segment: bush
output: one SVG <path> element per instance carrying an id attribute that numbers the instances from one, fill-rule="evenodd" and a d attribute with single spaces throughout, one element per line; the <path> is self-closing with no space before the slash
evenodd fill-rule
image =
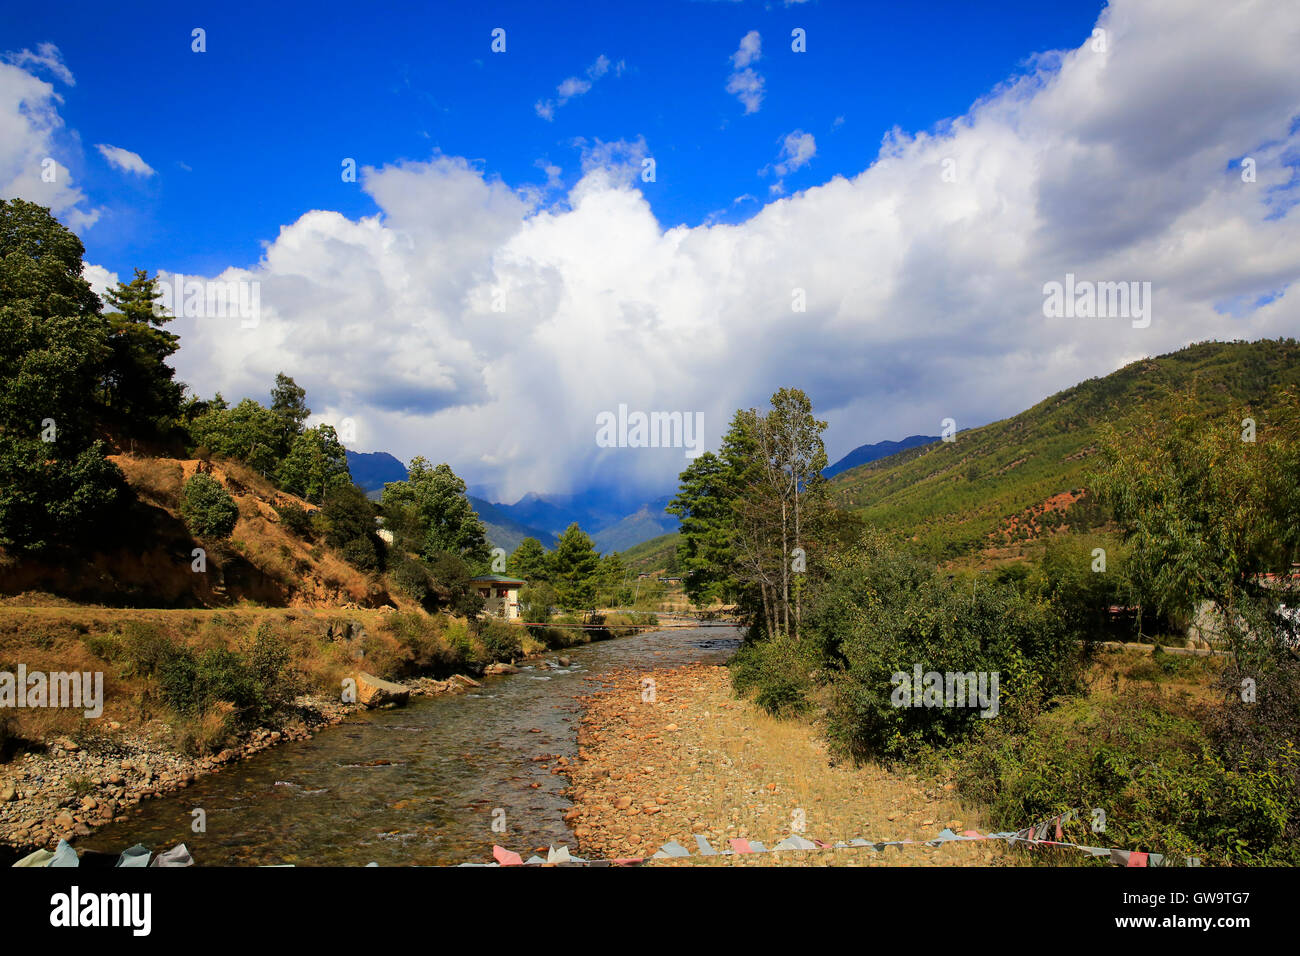
<path id="1" fill-rule="evenodd" d="M 378 569 L 380 565 L 380 553 L 370 537 L 358 537 L 347 542 L 340 548 L 340 555 L 346 562 L 362 571 L 373 571 Z"/>
<path id="2" fill-rule="evenodd" d="M 283 504 L 274 504 L 273 507 L 285 528 L 299 537 L 308 538 L 312 535 L 313 531 L 310 513 L 303 507 L 293 502 L 288 502 Z"/>
<path id="3" fill-rule="evenodd" d="M 1295 784 L 1300 758 L 1293 745 L 1285 746 L 1271 765 L 1235 766 L 1225 759 L 1197 715 L 1179 711 L 1157 693 L 1132 691 L 1124 696 L 1103 701 L 1079 698 L 1036 718 L 1026 733 L 993 721 L 959 750 L 958 779 L 964 796 L 986 803 L 993 827 L 1015 830 L 1076 808 L 1086 811 L 1082 823 L 1066 835 L 1067 840 L 1181 856 L 1197 856 L 1208 864 L 1296 864 L 1300 859 L 1293 823 L 1300 815 L 1300 793 Z M 1105 835 L 1091 832 L 1092 809 L 1104 811 Z"/>
<path id="4" fill-rule="evenodd" d="M 119 652 L 125 676 L 149 677 L 155 674 L 161 664 L 175 649 L 173 641 L 154 624 L 129 620 L 123 626 Z"/>
<path id="5" fill-rule="evenodd" d="M 432 610 L 434 605 L 432 585 L 429 575 L 423 564 L 416 560 L 404 559 L 391 574 L 392 583 L 397 590 L 414 600 L 427 609 Z"/>
<path id="6" fill-rule="evenodd" d="M 814 685 L 809 673 L 816 667 L 815 661 L 791 639 L 778 637 L 763 641 L 746 642 L 732 659 L 730 665 L 734 687 L 741 693 L 753 693 L 756 702 L 770 713 L 780 716 L 796 715 L 808 710 Z"/>
<path id="7" fill-rule="evenodd" d="M 338 550 L 345 561 L 363 571 L 382 570 L 382 552 L 375 529 L 375 507 L 358 487 L 352 484 L 334 486 L 326 493 L 321 507 L 312 518 L 313 527 L 321 533 L 329 546 Z"/>
<path id="8" fill-rule="evenodd" d="M 450 673 L 463 666 L 467 656 L 467 646 L 461 647 L 452 645 L 445 637 L 440 619 L 416 612 L 390 615 L 387 621 L 390 630 L 406 654 L 410 668 L 417 672 Z"/>
<path id="9" fill-rule="evenodd" d="M 439 606 L 445 607 L 453 613 L 472 619 L 483 610 L 484 602 L 470 582 L 471 570 L 462 558 L 449 552 L 435 552 L 429 558 L 427 566 Z"/>
<path id="10" fill-rule="evenodd" d="M 182 491 L 179 511 L 191 533 L 197 537 L 227 538 L 232 533 L 239 517 L 238 509 L 233 499 L 220 482 L 206 474 L 196 473 L 185 484 Z"/>
<path id="11" fill-rule="evenodd" d="M 983 675 L 985 690 L 993 691 L 993 673 L 997 674 L 996 712 L 1004 722 L 1033 714 L 1042 701 L 1076 689 L 1080 657 L 1071 629 L 1051 604 L 1010 584 L 984 582 L 972 587 L 888 546 L 883 540 L 872 538 L 846 552 L 829 556 L 820 577 L 813 582 L 799 645 L 775 643 L 770 648 L 750 650 L 738 661 L 739 681 L 755 689 L 769 708 L 790 711 L 804 708 L 815 683 L 828 686 L 827 732 L 837 749 L 855 758 L 905 759 L 927 748 L 962 738 L 982 722 L 983 706 L 899 706 L 895 700 L 911 688 L 894 675 L 921 673 Z"/>
<path id="12" fill-rule="evenodd" d="M 489 619 L 480 626 L 477 637 L 483 646 L 487 661 L 512 661 L 521 654 L 523 628 L 511 625 L 496 619 Z"/>
<path id="13" fill-rule="evenodd" d="M 297 678 L 291 668 L 289 650 L 267 624 L 263 624 L 240 652 L 224 648 L 210 648 L 197 655 L 188 647 L 172 646 L 157 664 L 155 674 L 164 701 L 179 715 L 196 719 L 215 711 L 229 709 L 232 727 L 252 726 L 270 719 L 287 706 L 297 692 Z"/>

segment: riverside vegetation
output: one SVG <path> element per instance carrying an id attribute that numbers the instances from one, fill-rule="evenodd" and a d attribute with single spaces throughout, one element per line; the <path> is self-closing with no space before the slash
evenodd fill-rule
<path id="1" fill-rule="evenodd" d="M 821 477 L 820 424 L 802 392 L 781 390 L 769 410 L 738 412 L 719 455 L 703 455 L 685 471 L 674 507 L 683 519 L 677 559 L 694 598 L 734 600 L 748 616 L 749 636 L 731 664 L 732 685 L 774 715 L 815 722 L 838 755 L 951 780 L 997 829 L 1015 829 L 1075 809 L 1104 811 L 1104 837 L 1090 830 L 1091 811 L 1066 839 L 1199 858 L 1208 864 L 1300 864 L 1300 671 L 1293 564 L 1300 548 L 1300 400 L 1294 387 L 1276 387 L 1254 406 L 1208 401 L 1191 390 L 1166 390 L 1100 431 L 1096 461 L 1083 478 L 1101 510 L 1090 532 L 1049 536 L 1036 559 L 983 568 L 937 563 L 923 541 L 874 526 L 835 505 Z M 1000 707 L 994 720 L 969 707 L 895 707 L 893 674 L 921 671 L 1000 674 Z M 1192 659 L 1159 652 L 1139 660 L 1108 651 L 1108 640 L 1183 644 L 1193 620 L 1220 654 Z"/>

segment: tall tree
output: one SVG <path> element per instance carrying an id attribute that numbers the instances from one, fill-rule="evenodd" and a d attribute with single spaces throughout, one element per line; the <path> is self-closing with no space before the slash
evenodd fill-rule
<path id="1" fill-rule="evenodd" d="M 173 318 L 158 308 L 157 301 L 162 295 L 155 278 L 145 270 L 137 269 L 130 283 L 119 282 L 105 297 L 116 311 L 106 314 L 109 353 L 103 379 L 103 399 L 116 425 L 129 434 L 150 437 L 164 434 L 179 415 L 184 386 L 174 380 L 174 371 L 166 362 L 179 349 L 179 337 L 163 328 Z"/>
<path id="2" fill-rule="evenodd" d="M 279 424 L 279 444 L 276 450 L 278 456 L 283 457 L 289 453 L 297 436 L 304 431 L 305 423 L 311 412 L 305 401 L 306 392 L 293 379 L 282 372 L 276 374 L 275 384 L 272 389 L 270 411 Z"/>
<path id="3" fill-rule="evenodd" d="M 596 574 L 599 564 L 599 556 L 590 537 L 576 523 L 572 523 L 562 534 L 553 553 L 551 563 L 553 571 L 552 579 L 556 592 L 559 606 L 569 610 L 592 608 L 595 596 Z"/>
<path id="4" fill-rule="evenodd" d="M 32 550 L 83 538 L 99 522 L 111 516 L 127 496 L 124 475 L 105 458 L 106 447 L 94 437 L 99 418 L 96 395 L 109 352 L 100 301 L 82 276 L 83 244 L 42 206 L 16 199 L 0 202 L 0 545 Z"/>
<path id="5" fill-rule="evenodd" d="M 821 472 L 827 461 L 820 434 L 826 425 L 813 416 L 811 403 L 801 390 L 782 388 L 772 396 L 770 409 L 764 416 L 755 409 L 737 411 L 718 456 L 702 455 L 683 473 L 678 495 L 667 510 L 682 518 L 679 558 L 686 569 L 686 588 L 694 601 L 730 593 L 758 626 L 754 630 L 773 634 L 800 633 L 803 583 L 815 531 L 830 527 L 825 518 L 829 510 Z"/>

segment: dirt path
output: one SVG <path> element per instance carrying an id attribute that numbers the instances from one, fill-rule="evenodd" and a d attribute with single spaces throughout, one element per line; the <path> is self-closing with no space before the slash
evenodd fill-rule
<path id="1" fill-rule="evenodd" d="M 933 839 L 943 827 L 983 829 L 981 820 L 942 789 L 929 791 L 913 777 L 872 767 L 856 768 L 835 763 L 814 728 L 801 721 L 778 721 L 733 695 L 725 666 L 694 665 L 649 673 L 630 671 L 607 675 L 614 688 L 589 695 L 579 734 L 579 760 L 568 770 L 574 807 L 566 817 L 574 827 L 582 854 L 590 858 L 647 857 L 671 839 L 690 849 L 691 859 L 653 861 L 658 865 L 1004 865 L 1011 862 L 1001 843 L 975 842 L 890 847 L 881 852 L 863 848 L 700 857 L 694 835 L 703 835 L 716 850 L 726 849 L 730 838 L 757 840 L 769 848 L 802 828 L 802 837 L 829 843 L 860 837 L 872 841 Z M 643 701 L 642 680 L 654 678 L 654 702 Z"/>

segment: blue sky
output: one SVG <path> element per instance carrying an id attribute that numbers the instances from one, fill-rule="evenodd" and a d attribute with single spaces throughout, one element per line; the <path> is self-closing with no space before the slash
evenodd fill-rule
<path id="1" fill-rule="evenodd" d="M 308 209 L 334 209 L 352 217 L 375 213 L 375 202 L 339 175 L 344 156 L 369 165 L 428 159 L 435 150 L 468 158 L 512 185 L 547 182 L 538 160 L 557 165 L 569 184 L 579 175 L 577 140 L 645 140 L 658 165 L 656 186 L 644 192 L 663 225 L 748 218 L 760 208 L 775 177 L 758 172 L 777 159 L 782 137 L 797 127 L 816 136 L 816 158 L 784 179 L 790 191 L 864 169 L 891 127 L 921 131 L 962 112 L 1039 50 L 1074 45 L 1089 36 L 1100 2 L 1002 2 L 992 13 L 970 3 L 908 4 L 810 2 L 795 5 L 672 1 L 663 3 L 282 4 L 127 4 L 11 4 L 1 46 L 15 50 L 53 41 L 76 76 L 76 86 L 61 90 L 63 121 L 80 135 L 85 158 L 72 168 L 105 216 L 85 236 L 88 259 L 125 275 L 134 266 L 204 274 L 256 262 L 266 241 Z M 752 29 L 763 35 L 762 58 L 753 65 L 765 80 L 761 110 L 751 114 L 724 88 L 739 39 Z M 621 76 L 611 71 L 545 121 L 534 110 L 566 77 L 581 76 L 600 55 L 626 64 Z M 90 146 L 111 143 L 141 155 L 158 174 L 146 179 L 120 175 Z M 497 26 L 506 29 L 506 54 L 490 53 L 490 33 Z M 807 30 L 809 54 L 789 50 L 794 28 Z M 207 53 L 190 51 L 193 27 L 206 29 Z"/>
<path id="2" fill-rule="evenodd" d="M 354 427 L 353 449 L 445 461 L 493 500 L 611 488 L 650 500 L 671 488 L 686 462 L 681 448 L 601 447 L 594 423 L 617 408 L 704 415 L 704 447 L 715 447 L 735 409 L 762 405 L 778 387 L 803 387 L 824 419 L 831 460 L 864 443 L 974 426 L 1014 414 L 1079 381 L 1196 341 L 1300 335 L 1295 283 L 1300 274 L 1300 5 L 1293 1 L 1151 0 L 909 4 L 738 2 L 565 3 L 260 6 L 11 5 L 0 36 L 0 193 L 45 203 L 85 240 L 86 276 L 101 290 L 136 267 L 259 293 L 259 321 L 250 325 L 213 315 L 178 317 L 177 375 L 200 394 L 264 398 L 278 370 L 305 386 L 316 421 Z M 1067 278 L 1151 288 L 1148 315 L 1061 320 L 1044 311 L 1046 290 Z M 206 30 L 206 53 L 191 52 L 193 28 Z M 340 163 L 352 157 L 359 181 L 343 182 Z M 496 27 L 506 30 L 506 53 L 490 52 Z M 807 53 L 791 51 L 793 29 L 805 30 Z"/>

